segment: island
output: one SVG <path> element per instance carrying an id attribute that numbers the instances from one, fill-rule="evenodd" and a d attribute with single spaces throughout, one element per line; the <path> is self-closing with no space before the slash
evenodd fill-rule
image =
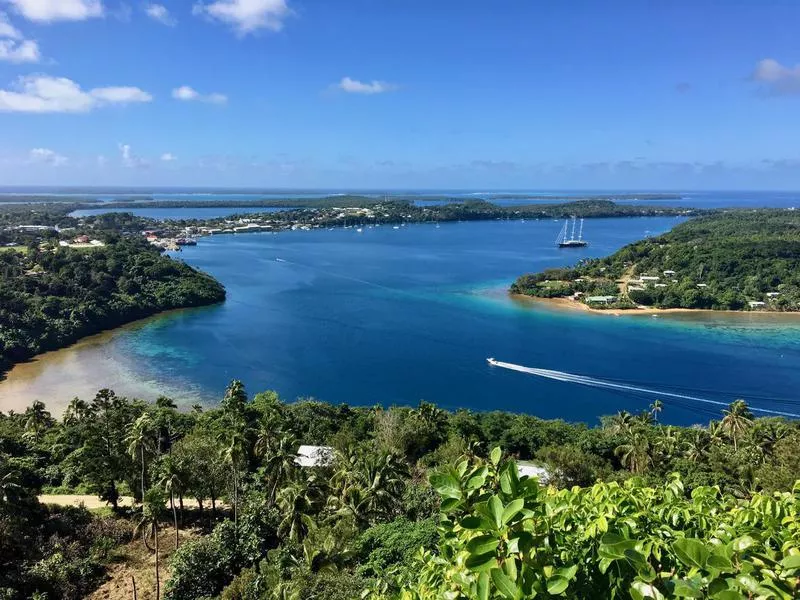
<path id="1" fill-rule="evenodd" d="M 15 363 L 27 360 L 39 353 L 64 347 L 83 337 L 168 310 L 213 304 L 225 300 L 225 291 L 222 285 L 210 276 L 183 263 L 162 255 L 159 249 L 149 244 L 140 236 L 124 236 L 102 231 L 60 233 L 48 225 L 28 225 L 24 230 L 16 230 L 16 235 L 29 237 L 25 245 L 10 242 L 0 248 L 0 376 Z"/>
<path id="2" fill-rule="evenodd" d="M 800 213 L 791 209 L 720 210 L 682 223 L 663 235 L 648 238 L 628 245 L 606 258 L 582 261 L 573 267 L 547 270 L 519 277 L 510 288 L 511 293 L 540 298 L 569 300 L 576 305 L 599 310 L 686 309 L 793 312 L 800 310 Z"/>

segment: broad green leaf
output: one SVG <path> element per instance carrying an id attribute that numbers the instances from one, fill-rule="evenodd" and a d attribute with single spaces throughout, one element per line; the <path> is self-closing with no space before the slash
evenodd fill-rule
<path id="1" fill-rule="evenodd" d="M 706 547 L 704 542 L 698 539 L 690 538 L 683 538 L 675 541 L 672 545 L 673 550 L 681 562 L 690 567 L 704 568 L 711 552 Z"/>
<path id="2" fill-rule="evenodd" d="M 726 557 L 719 554 L 711 554 L 708 559 L 707 566 L 723 571 L 729 571 L 734 568 L 731 560 Z"/>
<path id="3" fill-rule="evenodd" d="M 461 499 L 451 497 L 443 500 L 440 505 L 440 508 L 443 513 L 448 513 L 452 511 L 461 503 Z"/>
<path id="4" fill-rule="evenodd" d="M 463 496 L 458 482 L 454 476 L 449 473 L 434 473 L 430 478 L 431 485 L 437 492 L 441 496 L 445 498 L 454 498 L 459 499 Z"/>
<path id="5" fill-rule="evenodd" d="M 800 569 L 800 554 L 795 555 L 789 555 L 783 558 L 781 562 L 781 566 L 785 569 Z"/>
<path id="6" fill-rule="evenodd" d="M 500 447 L 496 447 L 491 450 L 490 457 L 491 462 L 496 466 L 498 465 L 501 459 L 502 455 L 502 451 Z"/>
<path id="7" fill-rule="evenodd" d="M 702 598 L 703 594 L 699 585 L 694 580 L 683 580 L 680 579 L 672 581 L 673 587 L 673 594 L 678 597 L 689 598 Z"/>
<path id="8" fill-rule="evenodd" d="M 481 515 L 470 515 L 463 518 L 458 524 L 463 528 L 469 530 L 480 530 L 489 531 L 494 529 L 494 526 L 492 522 Z"/>
<path id="9" fill-rule="evenodd" d="M 503 504 L 499 497 L 495 495 L 490 498 L 488 502 L 488 507 L 489 511 L 493 518 L 498 529 L 502 526 L 503 522 L 503 511 L 504 509 Z"/>
<path id="10" fill-rule="evenodd" d="M 711 596 L 714 600 L 746 600 L 747 596 L 737 591 L 729 589 L 725 589 L 727 590 L 722 590 L 716 593 Z"/>
<path id="11" fill-rule="evenodd" d="M 495 537 L 491 535 L 483 535 L 471 539 L 467 544 L 467 550 L 472 554 L 483 554 L 495 551 L 499 544 L 499 540 Z"/>
<path id="12" fill-rule="evenodd" d="M 464 563 L 467 568 L 473 571 L 484 571 L 496 567 L 497 565 L 496 557 L 494 552 L 488 552 L 488 553 L 476 555 L 470 555 Z"/>
<path id="13" fill-rule="evenodd" d="M 518 590 L 514 582 L 500 569 L 492 569 L 491 574 L 492 581 L 499 592 L 506 598 L 510 600 L 515 600 L 518 596 Z"/>
<path id="14" fill-rule="evenodd" d="M 560 595 L 567 589 L 569 584 L 568 580 L 563 577 L 557 575 L 552 577 L 547 580 L 547 590 L 549 594 L 554 595 Z"/>
<path id="15" fill-rule="evenodd" d="M 489 572 L 483 572 L 478 576 L 477 583 L 477 596 L 478 600 L 488 600 L 489 596 Z"/>
<path id="16" fill-rule="evenodd" d="M 755 540 L 749 535 L 745 535 L 738 538 L 732 541 L 732 545 L 733 549 L 737 552 L 742 552 L 755 544 Z"/>
<path id="17" fill-rule="evenodd" d="M 656 587 L 648 583 L 640 581 L 634 581 L 631 585 L 630 592 L 632 597 L 638 600 L 663 600 L 664 596 Z"/>
<path id="18" fill-rule="evenodd" d="M 578 569 L 578 565 L 574 565 L 570 567 L 564 567 L 560 568 L 555 571 L 555 575 L 561 576 L 562 577 L 569 581 L 573 579 L 577 573 Z"/>
<path id="19" fill-rule="evenodd" d="M 518 498 L 508 504 L 503 511 L 502 516 L 502 523 L 507 524 L 521 511 L 524 506 L 524 499 Z"/>

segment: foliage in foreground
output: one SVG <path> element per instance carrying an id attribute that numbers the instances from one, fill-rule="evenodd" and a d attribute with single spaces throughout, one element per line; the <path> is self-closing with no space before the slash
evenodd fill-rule
<path id="1" fill-rule="evenodd" d="M 182 411 L 167 397 L 152 403 L 124 398 L 102 389 L 90 403 L 75 398 L 58 421 L 37 401 L 23 413 L 0 413 L 0 585 L 15 600 L 46 591 L 50 600 L 79 598 L 101 581 L 109 550 L 123 539 L 103 532 L 122 519 L 101 520 L 86 513 L 45 509 L 35 499 L 44 486 L 94 493 L 114 506 L 123 493 L 145 503 L 132 511 L 137 533 L 147 546 L 157 529 L 174 531 L 176 548 L 181 528 L 198 527 L 205 536 L 182 544 L 171 557 L 170 576 L 162 588 L 168 600 L 192 600 L 203 597 L 270 600 L 355 598 L 366 588 L 385 595 L 436 593 L 449 597 L 437 581 L 458 598 L 469 596 L 469 581 L 452 588 L 450 577 L 473 576 L 463 552 L 474 553 L 473 537 L 499 534 L 497 547 L 479 546 L 503 558 L 514 537 L 530 540 L 537 554 L 519 552 L 517 572 L 530 560 L 536 581 L 546 588 L 556 569 L 578 569 L 558 572 L 570 584 L 563 593 L 582 598 L 579 585 L 606 585 L 605 576 L 620 575 L 618 598 L 629 598 L 634 575 L 620 570 L 642 566 L 632 551 L 640 552 L 656 572 L 659 594 L 673 593 L 661 571 L 670 571 L 676 555 L 672 545 L 679 537 L 726 540 L 750 534 L 754 545 L 731 557 L 737 569 L 758 552 L 780 551 L 778 536 L 796 533 L 780 530 L 767 541 L 728 516 L 753 503 L 772 501 L 771 492 L 788 490 L 800 476 L 800 422 L 779 418 L 754 418 L 744 401 L 737 401 L 706 427 L 675 427 L 658 423 L 662 412 L 671 410 L 658 401 L 638 416 L 623 412 L 602 419 L 599 427 L 502 412 L 444 411 L 427 402 L 412 407 L 351 407 L 306 400 L 284 404 L 273 391 L 248 397 L 241 382 L 233 381 L 217 409 Z M 487 450 L 498 445 L 518 459 L 535 459 L 548 468 L 550 489 L 517 479 L 511 462 L 500 464 Z M 493 512 L 519 506 L 502 533 L 463 529 L 465 519 L 481 514 L 477 506 L 496 494 Z M 300 468 L 295 460 L 300 443 L 331 446 L 330 464 Z M 661 540 L 646 547 L 620 540 L 623 557 L 599 572 L 601 546 L 615 546 L 609 532 L 637 541 Z M 445 528 L 439 528 L 440 494 L 444 497 Z M 781 517 L 795 514 L 776 496 Z M 763 515 L 749 525 L 770 531 Z M 421 547 L 428 553 L 421 564 L 414 559 Z M 672 472 L 681 472 L 681 484 L 671 479 Z M 79 516 L 82 524 L 65 526 Z"/>
<path id="2" fill-rule="evenodd" d="M 437 471 L 430 479 L 442 498 L 439 553 L 422 552 L 419 576 L 400 583 L 404 589 L 393 596 L 405 600 L 519 598 L 539 597 L 652 599 L 673 598 L 709 598 L 728 600 L 752 598 L 777 598 L 789 600 L 800 596 L 800 480 L 791 492 L 755 495 L 747 501 L 738 500 L 714 487 L 697 487 L 688 498 L 677 474 L 659 488 L 645 487 L 637 479 L 562 490 L 541 487 L 535 479 L 519 478 L 514 460 L 501 461 L 500 448 L 494 449 L 489 461 L 477 459 Z M 389 594 L 378 592 L 375 597 L 387 598 Z"/>

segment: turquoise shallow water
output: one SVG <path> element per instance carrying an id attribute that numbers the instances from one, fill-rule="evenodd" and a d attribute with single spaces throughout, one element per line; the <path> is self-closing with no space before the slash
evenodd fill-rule
<path id="1" fill-rule="evenodd" d="M 486 357 L 524 365 L 568 372 L 728 402 L 740 396 L 761 407 L 796 412 L 792 400 L 800 381 L 800 320 L 721 315 L 661 318 L 597 315 L 556 310 L 509 298 L 504 291 L 517 274 L 607 254 L 626 243 L 674 227 L 678 218 L 587 220 L 586 233 L 592 246 L 581 250 L 559 250 L 552 244 L 561 224 L 551 221 L 505 221 L 369 228 L 359 235 L 354 229 L 204 238 L 177 257 L 216 276 L 228 287 L 228 301 L 219 306 L 171 314 L 56 354 L 58 360 L 42 361 L 41 369 L 0 383 L 0 410 L 4 397 L 68 401 L 75 393 L 86 396 L 107 385 L 131 395 L 152 397 L 159 392 L 171 393 L 181 402 L 216 402 L 230 378 L 241 378 L 252 392 L 272 388 L 288 399 L 305 396 L 357 405 L 414 404 L 423 398 L 448 408 L 505 409 L 592 422 L 600 414 L 645 409 L 655 397 L 579 386 L 487 366 Z M 680 424 L 706 421 L 710 415 L 708 405 L 665 398 L 664 420 Z"/>

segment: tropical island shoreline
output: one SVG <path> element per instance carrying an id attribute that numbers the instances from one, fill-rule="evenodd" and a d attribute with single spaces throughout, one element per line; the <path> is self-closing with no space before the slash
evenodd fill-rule
<path id="1" fill-rule="evenodd" d="M 580 261 L 572 267 L 548 269 L 518 277 L 509 288 L 510 293 L 541 299 L 560 301 L 562 305 L 610 314 L 660 314 L 693 311 L 764 313 L 772 314 L 797 313 L 800 309 L 800 220 L 793 209 L 762 209 L 746 211 L 720 211 L 683 222 L 666 233 L 629 244 L 607 257 Z"/>
<path id="2" fill-rule="evenodd" d="M 594 308 L 581 301 L 568 297 L 542 298 L 510 292 L 508 294 L 514 301 L 544 307 L 549 310 L 555 310 L 561 312 L 577 312 L 595 315 L 636 317 L 668 315 L 690 315 L 705 316 L 728 315 L 753 317 L 760 320 L 773 319 L 777 318 L 795 321 L 800 324 L 800 311 L 751 311 L 723 309 L 724 310 L 684 308 L 662 308 L 643 306 L 639 306 L 631 308 Z"/>

